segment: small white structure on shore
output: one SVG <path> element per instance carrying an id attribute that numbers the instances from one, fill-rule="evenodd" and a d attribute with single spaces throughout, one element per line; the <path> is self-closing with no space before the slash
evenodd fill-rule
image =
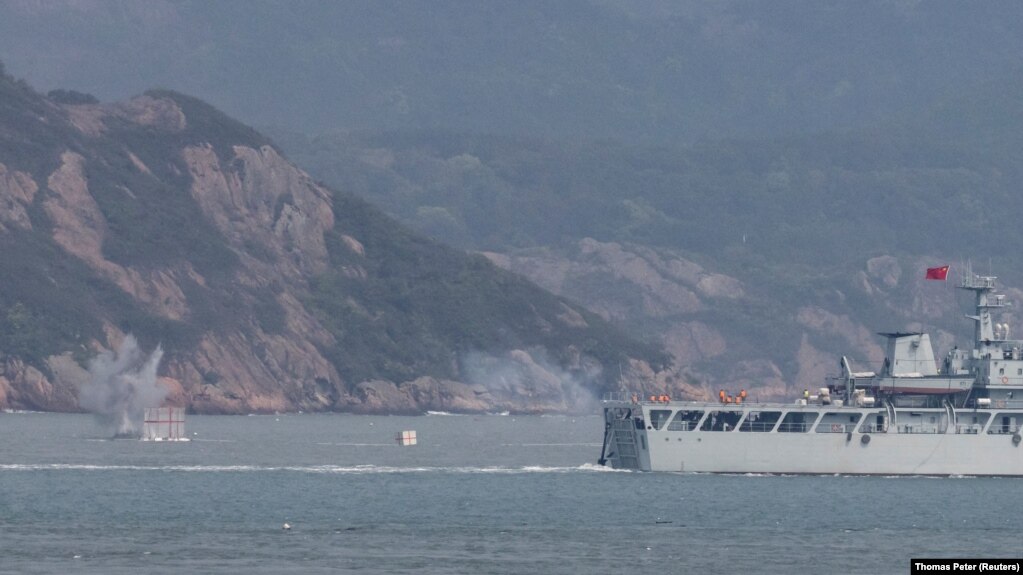
<path id="1" fill-rule="evenodd" d="M 414 430 L 401 431 L 396 437 L 396 440 L 399 446 L 405 446 L 416 445 L 417 443 L 416 431 Z"/>
<path id="2" fill-rule="evenodd" d="M 185 409 L 180 407 L 160 407 L 156 408 L 146 408 L 141 440 L 146 441 L 181 441 L 186 442 L 190 440 L 185 435 Z"/>

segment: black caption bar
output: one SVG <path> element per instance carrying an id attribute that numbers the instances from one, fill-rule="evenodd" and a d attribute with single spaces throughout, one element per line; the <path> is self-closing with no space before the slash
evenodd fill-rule
<path id="1" fill-rule="evenodd" d="M 920 575 L 940 573 L 993 573 L 997 572 L 1020 573 L 1023 566 L 1023 559 L 1010 558 L 1006 559 L 977 559 L 942 558 L 938 559 L 910 559 L 910 575 Z"/>

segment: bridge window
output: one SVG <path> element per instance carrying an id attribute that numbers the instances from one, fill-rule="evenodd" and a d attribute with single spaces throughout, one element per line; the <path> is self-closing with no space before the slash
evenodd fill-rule
<path id="1" fill-rule="evenodd" d="M 705 419 L 700 429 L 702 431 L 733 431 L 742 415 L 742 411 L 711 411 Z"/>
<path id="2" fill-rule="evenodd" d="M 667 427 L 667 431 L 688 431 L 695 430 L 697 425 L 704 414 L 704 410 L 679 410 L 676 414 Z"/>
<path id="3" fill-rule="evenodd" d="M 781 417 L 781 411 L 750 411 L 747 417 L 740 426 L 739 432 L 770 432 Z"/>
<path id="4" fill-rule="evenodd" d="M 655 430 L 660 430 L 668 420 L 672 412 L 671 410 L 650 410 L 650 425 Z"/>
<path id="5" fill-rule="evenodd" d="M 778 432 L 786 432 L 803 433 L 808 432 L 817 418 L 817 414 L 813 412 L 792 411 L 785 415 L 778 427 Z"/>

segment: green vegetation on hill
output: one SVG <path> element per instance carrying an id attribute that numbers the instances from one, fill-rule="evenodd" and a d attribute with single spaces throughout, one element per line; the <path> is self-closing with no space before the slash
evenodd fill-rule
<path id="1" fill-rule="evenodd" d="M 225 114 L 213 106 L 199 99 L 171 90 L 147 90 L 146 95 L 155 98 L 164 98 L 174 101 L 181 109 L 186 119 L 185 129 L 171 136 L 165 135 L 162 139 L 179 150 L 186 145 L 195 145 L 203 143 L 211 144 L 221 158 L 233 158 L 232 147 L 237 145 L 257 148 L 272 143 L 267 138 L 254 129 Z"/>
<path id="2" fill-rule="evenodd" d="M 692 319 L 747 338 L 745 348 L 730 338 L 727 363 L 750 353 L 790 354 L 802 332 L 793 307 L 805 301 L 876 324 L 891 320 L 886 305 L 908 308 L 909 293 L 864 295 L 851 281 L 871 256 L 892 255 L 918 266 L 922 258 L 988 260 L 1008 284 L 1023 285 L 1023 264 L 1010 248 L 1019 238 L 1023 87 L 1019 64 L 1023 41 L 1019 5 L 1001 2 L 952 6 L 894 1 L 797 0 L 784 3 L 612 0 L 467 5 L 461 1 L 291 4 L 187 1 L 170 3 L 97 2 L 62 11 L 27 2 L 0 4 L 0 48 L 20 72 L 49 87 L 68 86 L 106 98 L 120 98 L 156 84 L 199 94 L 249 121 L 315 133 L 334 129 L 344 136 L 280 137 L 291 156 L 330 185 L 367 199 L 418 231 L 461 248 L 515 253 L 527 249 L 565 254 L 583 237 L 656 248 L 741 279 L 748 302 L 695 312 Z M 91 189 L 112 228 L 104 255 L 122 265 L 163 267 L 187 257 L 213 284 L 189 294 L 205 328 L 241 321 L 252 309 L 265 329 L 278 330 L 285 319 L 268 293 L 232 298 L 230 280 L 238 258 L 203 219 L 185 191 L 186 178 L 173 156 L 186 143 L 211 142 L 223 160 L 233 144 L 262 145 L 266 139 L 197 100 L 164 90 L 150 94 L 174 99 L 191 120 L 184 131 L 171 135 L 112 121 L 108 136 L 87 143 L 65 127 L 58 108 L 35 96 L 27 86 L 4 77 L 0 85 L 0 158 L 11 166 L 45 178 L 66 148 L 86 155 Z M 362 266 L 368 277 L 356 279 L 336 269 L 312 282 L 306 298 L 345 339 L 356 331 L 406 364 L 384 366 L 357 352 L 345 374 L 452 373 L 440 350 L 466 346 L 443 320 L 455 317 L 480 344 L 539 341 L 516 333 L 524 324 L 494 334 L 463 317 L 459 306 L 430 315 L 432 292 L 380 261 L 350 262 L 334 236 L 330 254 L 343 266 Z M 432 262 L 446 270 L 441 279 L 481 291 L 520 289 L 508 279 L 478 280 L 482 262 Z M 425 259 L 402 239 L 372 240 L 407 271 Z M 449 285 L 488 325 L 520 318 Z M 131 150 L 155 171 L 154 181 L 131 172 L 125 150 Z M 90 103 L 88 93 L 58 89 L 51 102 Z M 416 320 L 398 330 L 391 319 L 405 313 Z M 608 293 L 613 286 L 594 278 L 593 293 Z M 642 294 L 626 294 L 630 306 L 642 305 Z M 358 222 L 344 224 L 373 239 Z"/>
<path id="3" fill-rule="evenodd" d="M 334 193 L 335 228 L 328 233 L 329 270 L 290 285 L 240 286 L 236 275 L 242 258 L 228 243 L 194 199 L 182 151 L 186 146 L 212 144 L 225 171 L 235 170 L 233 146 L 259 147 L 270 143 L 265 137 L 196 99 L 165 90 L 146 93 L 149 97 L 174 101 L 186 117 L 185 129 L 136 123 L 108 106 L 103 131 L 86 136 L 71 125 L 66 109 L 7 76 L 0 76 L 0 162 L 9 170 L 28 172 L 41 187 L 28 209 L 33 228 L 0 230 L 0 337 L 0 356 L 15 356 L 45 370 L 45 357 L 71 350 L 84 363 L 94 340 L 105 341 L 104 324 L 135 334 L 146 347 L 162 342 L 169 358 L 191 354 L 202 337 L 251 333 L 256 326 L 269 333 L 283 333 L 287 318 L 275 297 L 286 289 L 306 304 L 334 336 L 339 345 L 322 351 L 349 383 L 372 379 L 403 381 L 426 375 L 458 379 L 460 358 L 471 352 L 502 353 L 512 349 L 545 349 L 545 356 L 570 370 L 580 354 L 609 366 L 636 357 L 661 366 L 667 359 L 656 346 L 636 341 L 600 319 L 477 257 L 412 233 L 361 200 L 346 193 Z M 88 190 L 106 221 L 102 247 L 104 259 L 143 275 L 155 271 L 175 273 L 190 313 L 182 320 L 167 319 L 131 297 L 102 272 L 65 251 L 53 239 L 53 222 L 42 204 L 55 195 L 46 182 L 67 150 L 82 155 Z M 85 95 L 57 93 L 57 100 L 94 105 Z M 365 248 L 365 256 L 354 253 L 345 234 L 355 237 Z M 190 280 L 188 269 L 196 270 L 203 281 Z M 265 260 L 267 253 L 244 254 Z"/>
<path id="4" fill-rule="evenodd" d="M 571 363 L 573 354 L 565 342 L 573 342 L 574 351 L 599 360 L 604 365 L 615 365 L 631 357 L 645 359 L 660 367 L 667 359 L 656 347 L 630 339 L 598 317 L 540 289 L 519 276 L 498 269 L 481 256 L 468 255 L 407 231 L 364 201 L 344 193 L 334 193 L 334 209 L 337 221 L 327 240 L 332 262 L 331 270 L 314 279 L 307 303 L 317 310 L 322 321 L 338 340 L 338 345 L 326 352 L 336 366 L 353 381 L 375 378 L 401 381 L 424 375 L 458 379 L 460 361 L 469 352 L 500 353 L 505 350 L 540 347 L 548 350 L 552 358 L 563 364 Z M 341 233 L 351 234 L 365 246 L 365 257 L 357 254 L 344 244 Z M 559 318 L 573 313 L 579 313 L 587 324 L 584 328 Z"/>
<path id="5" fill-rule="evenodd" d="M 877 329 L 905 329 L 906 316 L 893 317 L 891 309 L 914 310 L 914 295 L 903 288 L 892 293 L 868 295 L 850 282 L 870 258 L 888 254 L 909 263 L 923 256 L 954 264 L 970 258 L 997 272 L 1005 286 L 1023 286 L 1023 259 L 1011 249 L 993 249 L 1023 242 L 1023 229 L 1015 223 L 1023 211 L 1023 196 L 1016 190 L 1023 173 L 1023 142 L 1017 119 L 1023 117 L 1023 74 L 1015 73 L 996 83 L 985 84 L 883 130 L 758 140 L 709 142 L 683 147 L 641 147 L 609 142 L 568 142 L 434 131 L 349 133 L 312 137 L 283 132 L 273 135 L 296 162 L 332 185 L 364 196 L 415 229 L 467 249 L 529 254 L 531 250 L 552 250 L 571 259 L 575 242 L 584 237 L 667 250 L 742 280 L 747 295 L 739 302 L 718 302 L 702 312 L 664 319 L 631 317 L 624 322 L 635 334 L 666 333 L 679 321 L 697 321 L 712 326 L 728 340 L 728 351 L 712 361 L 726 366 L 754 357 L 769 357 L 791 377 L 797 370 L 793 357 L 807 328 L 796 319 L 801 306 L 814 305 Z M 814 344 L 840 354 L 848 341 L 814 339 Z M 586 290 L 610 290 L 607 277 L 602 284 L 575 286 L 584 302 Z"/>
<path id="6" fill-rule="evenodd" d="M 365 196 L 416 229 L 465 248 L 497 251 L 554 245 L 584 237 L 679 249 L 732 269 L 744 269 L 758 260 L 778 269 L 794 266 L 834 269 L 857 264 L 876 254 L 984 254 L 992 233 L 1012 242 L 1021 231 L 1013 222 L 1023 210 L 1023 197 L 1015 192 L 1017 176 L 1023 172 L 1019 149 L 997 133 L 1015 134 L 1013 127 L 971 131 L 959 126 L 938 131 L 921 112 L 917 122 L 888 130 L 854 134 L 826 134 L 776 140 L 722 141 L 681 148 L 644 148 L 604 142 L 570 143 L 432 132 L 350 134 L 310 137 L 284 133 L 274 135 L 296 161 L 330 184 Z M 1000 106 L 1009 119 L 1023 111 L 1023 103 L 1016 99 Z M 993 134 L 987 145 L 977 142 L 981 133 Z M 964 131 L 974 134 L 970 139 L 959 137 Z"/>
<path id="7" fill-rule="evenodd" d="M 77 139 L 69 134 L 68 130 L 62 128 L 63 121 L 55 107 L 49 104 L 37 94 L 24 82 L 4 74 L 0 72 L 0 155 L 7 167 L 35 173 L 48 173 L 59 165 L 59 151 L 61 146 L 73 148 Z"/>

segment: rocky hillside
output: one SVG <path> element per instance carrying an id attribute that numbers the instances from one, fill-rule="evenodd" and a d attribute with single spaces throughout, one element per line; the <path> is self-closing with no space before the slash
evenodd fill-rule
<path id="1" fill-rule="evenodd" d="M 656 334 L 687 381 L 702 393 L 714 395 L 717 389 L 748 389 L 759 399 L 787 399 L 803 388 L 818 388 L 838 372 L 838 358 L 846 354 L 861 370 L 877 369 L 884 359 L 880 331 L 928 330 L 939 353 L 970 340 L 969 324 L 960 318 L 973 305 L 967 294 L 956 294 L 951 285 L 923 279 L 928 259 L 883 256 L 867 259 L 859 270 L 820 277 L 804 276 L 805 285 L 778 285 L 777 278 L 768 278 L 753 272 L 740 278 L 707 269 L 676 252 L 637 245 L 598 241 L 588 237 L 567 248 L 523 250 L 511 254 L 485 253 L 495 264 L 530 278 L 546 289 L 583 303 L 598 314 L 637 333 Z M 1023 291 L 1011 288 L 1005 291 L 1013 301 L 1023 301 Z M 1019 319 L 1009 312 L 999 319 L 1015 326 Z M 797 299 L 778 300 L 784 293 Z"/>
<path id="2" fill-rule="evenodd" d="M 312 137 L 284 133 L 274 134 L 295 161 L 329 183 L 359 192 L 417 231 L 486 255 L 490 260 L 594 311 L 637 336 L 656 337 L 691 383 L 706 392 L 744 387 L 775 398 L 819 386 L 836 371 L 842 354 L 865 368 L 881 364 L 879 331 L 922 329 L 941 334 L 935 341 L 938 353 L 972 338 L 968 297 L 947 285 L 923 281 L 925 267 L 953 263 L 952 285 L 971 254 L 983 254 L 977 264 L 1011 287 L 1023 286 L 1023 261 L 1011 250 L 990 250 L 992 232 L 1009 244 L 1019 232 L 1013 220 L 1023 209 L 1016 187 L 1021 160 L 1016 123 L 999 124 L 994 117 L 1020 118 L 1019 79 L 978 90 L 977 96 L 934 112 L 936 120 L 879 133 L 810 136 L 779 141 L 717 142 L 686 148 L 637 148 L 610 143 L 564 142 L 441 132 L 340 134 Z M 1015 326 L 1018 320 L 1009 313 L 998 321 Z"/>
<path id="3" fill-rule="evenodd" d="M 628 338 L 598 316 L 489 263 L 406 231 L 358 198 L 320 185 L 287 161 L 266 138 L 199 101 L 173 92 L 151 92 L 122 103 L 104 104 L 87 95 L 61 91 L 43 96 L 0 72 L 0 304 L 0 409 L 76 410 L 90 359 L 133 334 L 144 348 L 162 345 L 161 383 L 169 389 L 168 401 L 201 412 L 229 413 L 310 410 L 417 413 L 426 410 L 469 411 L 565 411 L 585 408 L 595 393 L 618 387 L 620 375 L 647 378 L 648 385 L 678 391 L 684 384 L 662 369 L 667 360 L 657 347 Z"/>

